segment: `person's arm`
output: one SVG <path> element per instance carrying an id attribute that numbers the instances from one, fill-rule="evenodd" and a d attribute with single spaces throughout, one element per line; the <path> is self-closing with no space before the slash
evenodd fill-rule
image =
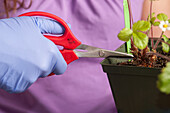
<path id="1" fill-rule="evenodd" d="M 23 92 L 40 77 L 44 77 L 48 75 L 52 72 L 56 74 L 63 74 L 67 67 L 67 65 L 64 59 L 59 51 L 57 47 L 54 43 L 43 36 L 42 33 L 46 33 L 61 34 L 64 32 L 64 28 L 59 24 L 56 22 L 51 20 L 34 17 L 15 17 L 17 18 L 1 19 L 0 20 L 0 29 L 1 27 L 0 34 L 0 88 L 12 93 L 16 93 Z"/>
<path id="2" fill-rule="evenodd" d="M 165 14 L 170 18 L 170 9 L 169 4 L 170 6 L 170 0 L 154 0 L 152 6 L 153 4 L 152 12 L 155 12 L 155 16 L 160 13 L 164 13 Z M 147 18 L 150 13 L 150 0 L 144 0 L 143 9 L 142 18 L 143 20 L 147 20 Z M 161 33 L 161 31 L 159 27 L 153 27 L 154 35 L 154 37 L 160 37 Z M 170 31 L 166 31 L 165 33 L 169 38 L 170 36 Z"/>

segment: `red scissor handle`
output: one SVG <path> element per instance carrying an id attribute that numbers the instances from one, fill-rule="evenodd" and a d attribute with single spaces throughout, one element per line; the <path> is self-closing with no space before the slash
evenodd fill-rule
<path id="1" fill-rule="evenodd" d="M 38 11 L 32 11 L 34 12 L 30 12 L 19 15 L 19 17 L 22 16 L 41 16 L 50 18 L 55 20 L 59 22 L 65 29 L 65 31 L 63 35 L 58 37 L 56 36 L 50 36 L 44 35 L 44 36 L 52 41 L 57 45 L 63 46 L 66 49 L 74 49 L 82 43 L 74 36 L 69 27 L 64 20 L 63 20 L 57 16 L 50 13 Z"/>
<path id="2" fill-rule="evenodd" d="M 64 48 L 65 49 L 61 50 L 60 51 L 64 58 L 67 63 L 68 64 L 73 61 L 78 59 L 77 55 L 73 52 L 73 48 L 74 49 L 82 43 L 74 36 L 69 27 L 64 20 L 63 20 L 57 16 L 50 13 L 38 11 L 32 11 L 34 12 L 30 12 L 19 15 L 19 17 L 22 16 L 41 16 L 50 18 L 55 20 L 61 24 L 65 29 L 65 31 L 63 35 L 61 36 L 54 36 L 44 35 L 44 36 L 52 41 L 57 45 L 63 46 Z"/>

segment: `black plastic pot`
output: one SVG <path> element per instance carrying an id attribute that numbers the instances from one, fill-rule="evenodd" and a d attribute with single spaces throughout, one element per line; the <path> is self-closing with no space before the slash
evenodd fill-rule
<path id="1" fill-rule="evenodd" d="M 119 66 L 118 67 L 117 62 L 125 61 L 128 59 L 110 58 L 106 58 L 101 62 L 103 69 L 103 71 L 107 73 L 110 84 L 117 109 L 119 113 L 170 113 L 170 95 L 167 95 L 160 92 L 157 88 L 157 84 L 156 84 L 158 76 L 158 75 L 161 71 L 161 69 L 147 68 L 143 67 L 125 66 Z"/>

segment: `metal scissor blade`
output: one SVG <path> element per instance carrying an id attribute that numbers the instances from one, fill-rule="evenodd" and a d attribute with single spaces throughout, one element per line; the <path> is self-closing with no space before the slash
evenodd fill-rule
<path id="1" fill-rule="evenodd" d="M 81 45 L 76 48 L 77 49 L 84 50 L 86 51 L 80 51 L 74 50 L 74 51 L 78 57 L 98 57 L 96 58 L 100 57 L 103 58 L 111 56 L 118 57 L 132 57 L 134 56 L 129 54 L 116 51 L 107 50 L 91 46 L 83 44 L 81 44 Z"/>

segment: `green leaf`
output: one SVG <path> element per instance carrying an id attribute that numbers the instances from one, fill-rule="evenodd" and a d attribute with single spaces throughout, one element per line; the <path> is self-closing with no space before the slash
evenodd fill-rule
<path id="1" fill-rule="evenodd" d="M 149 30 L 151 26 L 150 22 L 142 20 L 140 21 L 139 21 L 133 24 L 133 31 L 145 31 Z"/>
<path id="2" fill-rule="evenodd" d="M 122 29 L 118 35 L 118 38 L 123 41 L 129 41 L 130 37 L 131 38 L 133 31 L 132 30 L 128 28 L 123 28 L 125 29 Z"/>
<path id="3" fill-rule="evenodd" d="M 147 44 L 148 46 L 148 36 L 145 34 L 141 32 L 134 32 L 133 35 L 133 39 L 135 46 L 139 48 L 139 49 L 143 49 L 146 48 Z"/>
<path id="4" fill-rule="evenodd" d="M 162 13 L 161 13 L 157 15 L 157 18 L 161 21 L 167 21 L 168 20 L 168 16 L 166 14 Z"/>
<path id="5" fill-rule="evenodd" d="M 152 17 L 150 21 L 151 23 L 152 25 L 156 19 L 156 17 Z"/>
<path id="6" fill-rule="evenodd" d="M 162 50 L 167 53 L 170 51 L 170 49 L 169 45 L 163 42 L 162 43 Z M 163 38 L 166 43 L 167 41 L 170 45 L 170 40 L 165 36 L 167 35 L 162 35 Z M 169 41 L 168 42 L 168 40 L 169 40 Z"/>
<path id="7" fill-rule="evenodd" d="M 162 35 L 163 38 L 166 43 L 168 40 L 169 40 L 166 35 Z"/>
<path id="8" fill-rule="evenodd" d="M 169 49 L 169 45 L 164 43 L 163 41 L 162 44 L 162 50 L 167 53 L 169 53 L 170 47 Z"/>
<path id="9" fill-rule="evenodd" d="M 151 14 L 151 18 L 155 16 L 155 12 L 154 12 Z M 150 15 L 149 13 L 147 20 L 148 21 L 150 21 Z"/>
<path id="10" fill-rule="evenodd" d="M 170 94 L 170 62 L 166 64 L 168 65 L 166 67 L 162 69 L 162 72 L 158 77 L 157 85 L 160 91 L 167 94 Z"/>
<path id="11" fill-rule="evenodd" d="M 155 16 L 155 12 L 154 11 L 151 15 L 151 17 L 154 17 Z"/>
<path id="12" fill-rule="evenodd" d="M 165 53 L 169 53 L 170 49 L 169 45 L 163 42 L 162 43 L 162 49 Z"/>
<path id="13" fill-rule="evenodd" d="M 149 23 L 150 21 L 150 15 L 148 15 L 147 20 Z"/>
<path id="14" fill-rule="evenodd" d="M 160 24 L 160 22 L 156 21 L 158 22 L 154 22 L 153 25 L 155 26 L 159 26 Z"/>
<path id="15" fill-rule="evenodd" d="M 170 19 L 168 21 L 170 24 Z"/>

